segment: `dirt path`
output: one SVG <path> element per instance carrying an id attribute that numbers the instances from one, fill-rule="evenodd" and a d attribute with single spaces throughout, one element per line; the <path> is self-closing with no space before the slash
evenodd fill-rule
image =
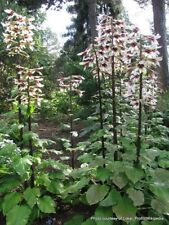
<path id="1" fill-rule="evenodd" d="M 45 139 L 52 139 L 50 140 L 54 139 L 59 131 L 59 127 L 58 129 L 57 126 L 54 122 L 44 121 L 40 121 L 38 124 L 38 128 L 37 132 L 38 132 L 40 138 Z"/>

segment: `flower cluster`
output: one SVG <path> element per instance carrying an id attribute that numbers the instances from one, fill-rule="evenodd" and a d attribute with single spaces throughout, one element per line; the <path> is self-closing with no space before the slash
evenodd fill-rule
<path id="1" fill-rule="evenodd" d="M 18 14 L 12 10 L 10 9 L 5 10 L 5 11 L 7 14 L 7 18 L 5 22 L 3 23 L 2 24 L 5 29 L 5 32 L 3 33 L 4 37 L 4 42 L 7 46 L 7 51 L 8 49 L 9 56 L 20 55 L 28 57 L 28 55 L 25 50 L 28 49 L 33 50 L 34 43 L 33 40 L 33 31 L 34 27 L 32 24 L 32 20 L 33 22 L 34 18 L 28 18 L 24 16 Z"/>
<path id="2" fill-rule="evenodd" d="M 156 71 L 157 66 L 159 66 L 159 61 L 162 59 L 159 57 L 158 46 L 158 41 L 159 36 L 153 36 L 142 35 L 137 31 L 136 33 L 132 32 L 130 32 L 130 37 L 129 35 L 131 41 L 128 43 L 135 45 L 133 49 L 131 45 L 130 50 L 130 54 L 132 54 L 132 56 L 126 69 L 126 79 L 124 89 L 125 93 L 125 97 L 127 97 L 133 107 L 137 108 L 139 104 L 140 99 L 138 98 L 140 90 L 140 76 L 142 76 L 142 100 L 143 104 L 150 106 L 153 108 L 156 106 L 157 100 L 157 96 L 159 92 L 158 83 L 158 79 Z M 126 93 L 130 92 L 128 95 Z"/>
<path id="3" fill-rule="evenodd" d="M 59 79 L 58 80 L 60 91 L 71 91 L 75 92 L 79 94 L 79 96 L 81 96 L 83 92 L 79 89 L 78 88 L 78 87 L 82 82 L 84 79 L 84 77 L 80 75 L 72 75 L 68 77 L 63 77 Z"/>
<path id="4" fill-rule="evenodd" d="M 124 21 L 120 20 L 116 20 L 109 16 L 102 16 L 100 19 L 99 24 L 97 28 L 98 32 L 98 37 L 96 37 L 94 43 L 89 46 L 85 51 L 77 54 L 83 56 L 83 60 L 80 64 L 91 68 L 95 77 L 99 69 L 100 76 L 107 77 L 109 80 L 113 72 L 116 80 L 116 85 L 119 84 L 121 85 L 115 87 L 118 94 L 119 87 L 123 89 L 119 92 L 123 94 L 122 97 L 128 101 L 132 106 L 137 107 L 139 101 L 139 89 L 140 75 L 142 75 L 143 101 L 146 105 L 155 106 L 158 88 L 157 75 L 155 71 L 161 59 L 159 56 L 158 48 L 158 40 L 159 36 L 149 35 L 142 35 L 137 27 L 125 25 Z"/>
<path id="5" fill-rule="evenodd" d="M 101 75 L 106 74 L 110 76 L 112 73 L 112 57 L 114 57 L 114 65 L 116 69 L 117 69 L 121 68 L 121 64 L 124 64 L 125 61 L 124 56 L 124 52 L 126 48 L 127 33 L 125 30 L 124 25 L 124 21 L 120 20 L 115 20 L 108 16 L 105 16 L 101 17 L 100 22 L 97 28 L 98 32 L 98 37 L 95 38 L 95 40 L 94 44 L 91 44 L 88 49 L 87 48 L 84 52 L 77 54 L 83 56 L 83 60 L 84 61 L 79 64 L 89 67 L 93 67 L 98 63 L 101 74 Z M 96 73 L 95 69 L 93 72 Z"/>
<path id="6" fill-rule="evenodd" d="M 18 79 L 15 79 L 15 84 L 16 84 L 18 88 L 18 92 L 16 97 L 20 96 L 21 98 L 21 103 L 24 104 L 33 103 L 39 105 L 40 105 L 42 98 L 42 89 L 43 85 L 42 83 L 43 79 L 41 76 L 41 70 L 44 68 L 38 68 L 30 69 L 25 67 L 17 66 L 18 71 L 18 75 L 19 75 Z"/>

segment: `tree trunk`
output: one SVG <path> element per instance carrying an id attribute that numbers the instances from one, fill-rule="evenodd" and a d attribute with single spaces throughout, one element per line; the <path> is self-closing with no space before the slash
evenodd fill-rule
<path id="1" fill-rule="evenodd" d="M 165 7 L 165 1 L 163 0 L 152 0 L 153 13 L 154 25 L 154 29 L 155 33 L 160 35 L 161 37 L 158 41 L 161 47 L 159 50 L 161 58 L 162 56 L 162 60 L 160 63 L 160 69 L 159 71 L 160 75 L 160 79 L 162 84 L 163 89 L 165 89 L 168 87 L 169 83 L 168 64 L 168 54 L 167 50 L 166 31 L 166 26 Z"/>
<path id="2" fill-rule="evenodd" d="M 90 42 L 94 42 L 93 41 L 97 34 L 96 28 L 97 20 L 97 0 L 86 0 L 86 1 L 88 5 L 88 27 Z"/>

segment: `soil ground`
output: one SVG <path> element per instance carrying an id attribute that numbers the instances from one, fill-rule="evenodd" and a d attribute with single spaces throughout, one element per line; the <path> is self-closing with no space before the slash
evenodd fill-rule
<path id="1" fill-rule="evenodd" d="M 62 205 L 60 210 L 54 215 L 52 215 L 52 217 L 49 216 L 35 222 L 34 225 L 62 225 L 72 217 L 78 214 L 84 215 L 86 219 L 87 218 L 91 216 L 94 210 L 94 208 L 90 206 L 90 207 L 82 204 L 77 204 L 79 205 Z M 58 136 L 59 137 L 65 137 L 65 135 L 66 135 L 68 139 L 68 132 L 65 132 L 61 131 L 55 123 L 44 120 L 45 121 L 39 121 L 38 123 L 37 134 L 38 132 L 40 138 L 45 139 L 56 140 Z M 5 218 L 0 213 L 0 225 L 6 225 L 5 222 Z M 75 130 L 79 131 L 83 128 L 83 124 L 76 124 L 75 126 Z M 75 155 L 75 166 L 78 168 L 79 164 L 77 160 L 77 155 Z M 51 147 L 57 150 L 58 146 L 58 142 Z M 49 156 L 51 157 L 57 160 L 57 156 Z M 68 160 L 67 163 L 71 164 L 71 160 Z M 75 139 L 75 143 L 80 140 Z M 76 225 L 80 225 L 78 224 L 73 224 Z"/>
<path id="2" fill-rule="evenodd" d="M 39 221 L 34 225 L 49 225 L 47 224 L 52 225 L 62 225 L 72 217 L 78 214 L 84 215 L 86 219 L 87 218 L 89 217 L 93 214 L 94 208 L 87 206 L 85 205 L 80 204 L 76 205 L 63 205 L 62 207 L 54 216 L 45 218 L 40 221 Z M 69 138 L 68 133 L 60 130 L 55 123 L 46 121 L 40 121 L 38 125 L 38 133 L 41 139 L 42 138 L 47 139 L 56 140 L 57 137 L 63 137 L 67 136 L 67 138 Z M 78 133 L 83 127 L 83 126 L 80 122 L 80 124 L 75 124 L 75 129 Z M 75 155 L 75 167 L 78 167 L 79 165 L 78 161 L 77 160 L 77 155 Z M 57 144 L 53 146 L 56 150 L 60 147 L 60 146 Z M 74 143 L 76 144 L 76 142 L 81 141 L 83 140 L 81 139 L 75 139 Z M 68 160 L 67 163 L 71 165 L 71 160 Z M 57 160 L 56 156 L 53 157 Z M 76 225 L 80 225 L 78 224 L 73 224 Z"/>

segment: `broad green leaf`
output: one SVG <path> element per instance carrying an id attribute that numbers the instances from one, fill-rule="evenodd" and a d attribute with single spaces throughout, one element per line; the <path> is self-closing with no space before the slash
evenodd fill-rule
<path id="1" fill-rule="evenodd" d="M 65 190 L 63 183 L 58 180 L 59 181 L 50 181 L 52 182 L 48 185 L 50 186 L 47 186 L 47 190 L 51 192 L 51 193 L 58 194 L 62 194 Z"/>
<path id="2" fill-rule="evenodd" d="M 40 192 L 39 188 L 30 188 L 30 187 L 26 189 L 23 194 L 24 198 L 27 202 L 30 207 L 33 208 L 33 207 L 37 202 L 39 195 L 40 197 Z"/>
<path id="3" fill-rule="evenodd" d="M 17 149 L 17 148 L 16 144 L 12 143 L 4 143 L 3 147 L 1 147 L 0 155 L 1 157 L 4 156 L 4 157 L 8 156 L 12 157 L 13 155 L 10 154 L 15 153 L 16 153 Z"/>
<path id="4" fill-rule="evenodd" d="M 80 178 L 85 175 L 89 173 L 91 169 L 91 167 L 90 169 L 87 165 L 87 167 L 83 167 L 81 168 L 75 169 L 71 172 L 71 176 L 75 179 Z"/>
<path id="5" fill-rule="evenodd" d="M 169 171 L 165 169 L 159 168 L 155 170 L 155 175 L 154 173 L 155 177 L 155 181 L 158 183 L 164 184 L 166 187 L 166 184 L 169 188 Z"/>
<path id="6" fill-rule="evenodd" d="M 108 220 L 106 219 L 113 216 L 112 208 L 110 207 L 107 208 L 103 207 L 98 207 L 96 210 L 94 215 L 96 224 L 99 225 L 106 225 L 104 224 L 108 225 L 112 225 L 112 221 L 110 220 Z"/>
<path id="7" fill-rule="evenodd" d="M 104 198 L 108 192 L 108 187 L 104 185 L 98 185 L 100 184 L 96 185 L 95 184 L 91 186 L 88 190 L 86 194 L 86 198 L 88 203 L 90 204 L 88 205 L 93 205 L 99 202 L 104 199 Z"/>
<path id="8" fill-rule="evenodd" d="M 161 159 L 158 163 L 160 167 L 165 168 L 169 168 L 169 163 L 168 159 Z"/>
<path id="9" fill-rule="evenodd" d="M 118 171 L 120 173 L 124 172 L 124 162 L 122 161 L 116 161 L 112 163 L 112 161 L 110 161 L 107 166 L 106 168 L 110 170 L 111 171 L 116 173 Z"/>
<path id="10" fill-rule="evenodd" d="M 142 221 L 142 223 L 140 224 L 145 225 L 162 225 L 165 223 L 162 221 L 154 220 L 156 221 Z"/>
<path id="11" fill-rule="evenodd" d="M 155 185 L 150 185 L 150 189 L 159 199 L 167 201 L 169 204 L 169 189 L 165 187 L 156 185 L 154 184 Z"/>
<path id="12" fill-rule="evenodd" d="M 8 212 L 18 204 L 21 200 L 21 194 L 17 192 L 14 192 L 10 193 L 6 195 L 5 195 L 2 206 L 3 210 L 3 212 L 6 216 Z"/>
<path id="13" fill-rule="evenodd" d="M 85 142 L 81 142 L 77 144 L 77 147 L 78 151 L 83 151 L 87 148 L 85 147 L 91 144 L 91 142 L 87 141 L 83 141 Z M 80 138 L 81 133 L 79 136 Z"/>
<path id="14" fill-rule="evenodd" d="M 136 216 L 136 213 L 137 209 L 133 204 L 133 203 L 129 198 L 125 197 L 121 198 L 121 199 L 116 206 L 113 207 L 113 211 L 120 220 L 121 217 L 128 218 L 126 217 L 130 217 L 132 218 Z"/>
<path id="15" fill-rule="evenodd" d="M 139 221 L 132 221 L 127 224 L 129 225 L 140 225 Z"/>
<path id="16" fill-rule="evenodd" d="M 99 140 L 97 141 L 96 141 L 90 144 L 90 149 L 94 150 L 92 151 L 94 152 L 99 151 L 97 150 L 101 149 L 101 141 Z"/>
<path id="17" fill-rule="evenodd" d="M 129 152 L 134 152 L 136 148 L 135 144 L 134 144 L 133 140 L 128 137 L 122 137 L 121 140 L 122 145 L 125 149 L 126 150 Z"/>
<path id="18" fill-rule="evenodd" d="M 22 157 L 18 159 L 14 162 L 13 166 L 16 172 L 21 176 L 22 176 L 29 173 L 30 171 L 30 167 L 32 164 L 32 160 L 31 162 L 30 156 L 27 156 L 23 157 L 22 159 Z"/>
<path id="19" fill-rule="evenodd" d="M 165 187 L 161 186 L 160 186 L 156 184 L 157 185 L 152 185 L 150 186 L 150 190 L 155 194 L 157 198 L 152 200 L 151 204 L 152 206 L 152 208 L 161 213 L 163 213 L 167 215 L 169 215 L 169 189 Z"/>
<path id="20" fill-rule="evenodd" d="M 98 176 L 96 177 L 102 181 L 102 182 L 106 181 L 109 177 L 110 176 L 110 172 L 107 168 L 99 167 L 98 167 L 96 176 Z"/>
<path id="21" fill-rule="evenodd" d="M 93 160 L 90 154 L 86 153 L 84 153 L 84 154 L 79 156 L 78 159 L 80 162 L 85 163 L 89 163 L 93 161 Z"/>
<path id="22" fill-rule="evenodd" d="M 11 176 L 11 178 L 8 174 L 8 177 L 5 177 L 1 178 L 0 183 L 0 193 L 4 193 L 5 191 L 5 193 L 11 191 L 16 188 L 20 186 L 20 184 L 21 184 L 19 179 L 18 176 L 18 175 Z"/>
<path id="23" fill-rule="evenodd" d="M 50 196 L 44 196 L 38 199 L 38 206 L 41 211 L 45 213 L 55 213 L 55 203 Z"/>
<path id="24" fill-rule="evenodd" d="M 129 194 L 130 199 L 134 200 L 133 201 L 135 206 L 139 206 L 144 204 L 144 195 L 142 191 L 138 191 L 133 188 L 129 188 L 127 191 L 128 196 Z"/>
<path id="25" fill-rule="evenodd" d="M 118 148 L 117 147 L 117 146 L 112 143 L 107 141 L 106 143 L 105 141 L 105 147 L 107 152 L 111 154 L 111 155 L 114 154 L 115 150 L 116 152 Z"/>
<path id="26" fill-rule="evenodd" d="M 38 135 L 35 133 L 31 131 L 27 131 L 25 134 L 24 132 L 23 139 L 25 143 L 29 143 L 30 140 L 34 140 L 38 139 Z"/>
<path id="27" fill-rule="evenodd" d="M 104 200 L 100 202 L 100 206 L 109 207 L 107 206 L 112 206 L 116 205 L 120 200 L 121 198 L 120 191 L 119 193 L 116 189 L 112 189 L 108 195 Z"/>
<path id="28" fill-rule="evenodd" d="M 164 214 L 169 215 L 169 202 L 159 199 L 154 199 L 151 201 L 151 205 L 154 210 L 161 214 Z"/>
<path id="29" fill-rule="evenodd" d="M 65 223 L 63 224 L 66 225 L 74 225 L 78 224 L 81 225 L 84 219 L 84 216 L 82 215 L 77 215 L 75 216 Z"/>
<path id="30" fill-rule="evenodd" d="M 125 170 L 125 172 L 128 178 L 134 183 L 138 182 L 138 181 L 144 177 L 144 173 L 142 169 L 131 167 L 126 167 Z"/>
<path id="31" fill-rule="evenodd" d="M 89 183 L 90 179 L 85 177 L 84 177 L 82 178 L 81 179 L 81 180 L 76 182 L 71 186 L 68 187 L 67 193 L 73 193 L 78 191 L 84 187 Z"/>
<path id="32" fill-rule="evenodd" d="M 104 159 L 102 159 L 104 158 L 100 156 L 96 156 L 94 160 L 91 161 L 90 166 L 91 167 L 103 166 L 105 164 L 106 160 Z"/>
<path id="33" fill-rule="evenodd" d="M 89 219 L 87 220 L 80 225 L 96 225 L 95 221 L 93 219 Z"/>
<path id="34" fill-rule="evenodd" d="M 50 185 L 51 181 L 49 178 L 48 174 L 45 174 L 43 173 L 39 175 L 36 179 L 37 184 L 46 186 L 47 187 Z"/>
<path id="35" fill-rule="evenodd" d="M 128 180 L 125 174 L 123 173 L 116 173 L 113 177 L 113 183 L 118 187 L 121 189 L 127 185 L 128 181 Z"/>
<path id="36" fill-rule="evenodd" d="M 148 148 L 145 152 L 146 155 L 150 161 L 153 161 L 160 153 L 159 149 L 153 148 L 149 149 Z"/>
<path id="37" fill-rule="evenodd" d="M 20 205 L 16 205 L 15 207 L 11 209 L 9 213 L 7 214 L 6 219 L 7 225 L 26 225 L 28 224 L 28 220 L 31 213 L 31 209 L 27 206 L 23 205 L 19 206 Z"/>
<path id="38" fill-rule="evenodd" d="M 97 140 L 101 140 L 99 139 L 105 135 L 105 131 L 102 129 L 100 129 L 98 130 L 91 135 L 90 138 L 90 139 L 92 142 L 96 142 Z"/>

